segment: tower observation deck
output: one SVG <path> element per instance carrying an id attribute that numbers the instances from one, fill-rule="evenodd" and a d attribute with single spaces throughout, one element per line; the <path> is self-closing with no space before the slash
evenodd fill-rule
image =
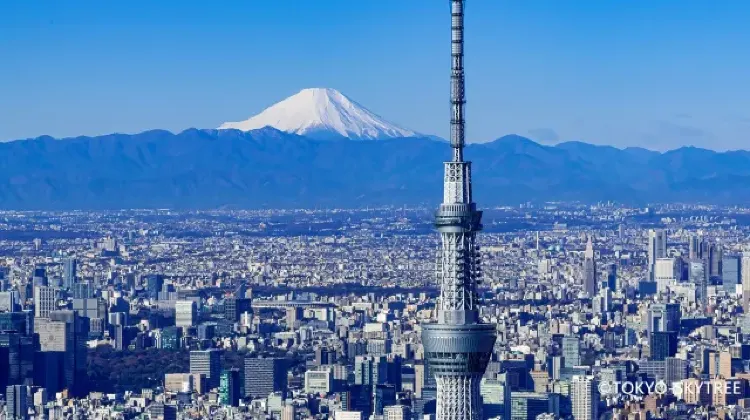
<path id="1" fill-rule="evenodd" d="M 437 322 L 422 325 L 422 340 L 430 372 L 434 374 L 437 387 L 437 420 L 478 420 L 482 418 L 479 387 L 496 339 L 495 326 L 479 323 L 477 286 L 481 281 L 482 274 L 479 247 L 476 242 L 476 233 L 482 229 L 481 218 L 482 212 L 477 210 L 472 197 L 471 163 L 463 159 L 465 135 L 464 107 L 465 103 L 463 38 L 464 0 L 450 0 L 451 22 L 451 123 L 450 143 L 452 150 L 452 160 L 445 162 L 443 201 L 436 213 L 435 225 L 441 237 L 441 243 L 436 270 L 440 291 L 437 308 Z"/>

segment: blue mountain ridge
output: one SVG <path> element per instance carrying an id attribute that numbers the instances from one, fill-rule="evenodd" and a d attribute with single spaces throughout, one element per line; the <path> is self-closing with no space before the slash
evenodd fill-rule
<path id="1" fill-rule="evenodd" d="M 151 208 L 202 209 L 223 207 L 240 208 L 289 207 L 349 207 L 414 204 L 436 205 L 442 197 L 443 162 L 451 155 L 447 144 L 432 137 L 391 139 L 379 141 L 320 141 L 267 128 L 252 131 L 188 129 L 177 134 L 158 129 L 132 135 L 123 134 L 55 139 L 50 136 L 0 143 L 0 209 L 32 210 Z M 489 143 L 468 145 L 465 156 L 473 162 L 475 200 L 485 206 L 524 202 L 612 200 L 635 204 L 654 202 L 699 202 L 723 204 L 745 204 L 750 202 L 750 151 L 722 152 L 686 147 L 662 153 L 636 148 L 621 149 L 572 141 L 549 147 L 517 135 L 507 135 Z"/>

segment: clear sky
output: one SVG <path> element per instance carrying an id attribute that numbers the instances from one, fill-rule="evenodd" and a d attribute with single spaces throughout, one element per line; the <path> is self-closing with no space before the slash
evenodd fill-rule
<path id="1" fill-rule="evenodd" d="M 224 122 L 244 119 L 305 87 L 333 87 L 387 119 L 419 132 L 448 136 L 449 15 L 448 0 L 288 0 L 200 1 L 189 0 L 47 1 L 8 0 L 0 2 L 0 141 L 48 134 L 55 136 L 95 135 L 116 132 L 132 133 L 155 128 L 177 131 L 190 127 L 213 128 Z M 750 147 L 750 2 L 742 0 L 468 0 L 466 24 L 468 140 L 482 143 L 512 132 L 546 143 L 575 140 L 619 146 L 640 146 L 661 150 L 690 145 L 722 150 Z"/>

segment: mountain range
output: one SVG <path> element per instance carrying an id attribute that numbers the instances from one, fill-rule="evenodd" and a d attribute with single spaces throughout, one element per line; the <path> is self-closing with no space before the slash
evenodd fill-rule
<path id="1" fill-rule="evenodd" d="M 48 136 L 0 143 L 0 209 L 220 208 L 307 207 L 355 207 L 371 205 L 436 204 L 441 199 L 443 161 L 450 158 L 450 149 L 444 141 L 398 127 L 331 90 L 328 99 L 315 98 L 275 110 L 269 122 L 258 118 L 251 124 L 223 124 L 220 129 L 189 129 L 176 134 L 159 129 L 131 135 L 124 134 L 56 139 Z M 620 149 L 577 142 L 546 146 L 517 135 L 508 135 L 488 143 L 468 145 L 465 156 L 473 161 L 475 200 L 483 206 L 526 202 L 611 200 L 635 204 L 654 202 L 698 202 L 728 204 L 750 203 L 750 151 L 722 152 L 686 147 L 663 153 L 637 148 Z M 304 117 L 285 118 L 286 112 Z"/>

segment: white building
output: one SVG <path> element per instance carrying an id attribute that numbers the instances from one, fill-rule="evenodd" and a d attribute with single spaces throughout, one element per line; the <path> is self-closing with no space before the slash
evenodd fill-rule
<path id="1" fill-rule="evenodd" d="M 571 387 L 572 413 L 575 420 L 598 420 L 598 406 L 599 402 L 598 381 L 592 376 L 574 376 L 571 382 Z"/>
<path id="2" fill-rule="evenodd" d="M 175 326 L 180 327 L 188 328 L 193 326 L 195 321 L 197 318 L 197 306 L 194 301 L 186 300 L 180 300 L 175 303 Z"/>

